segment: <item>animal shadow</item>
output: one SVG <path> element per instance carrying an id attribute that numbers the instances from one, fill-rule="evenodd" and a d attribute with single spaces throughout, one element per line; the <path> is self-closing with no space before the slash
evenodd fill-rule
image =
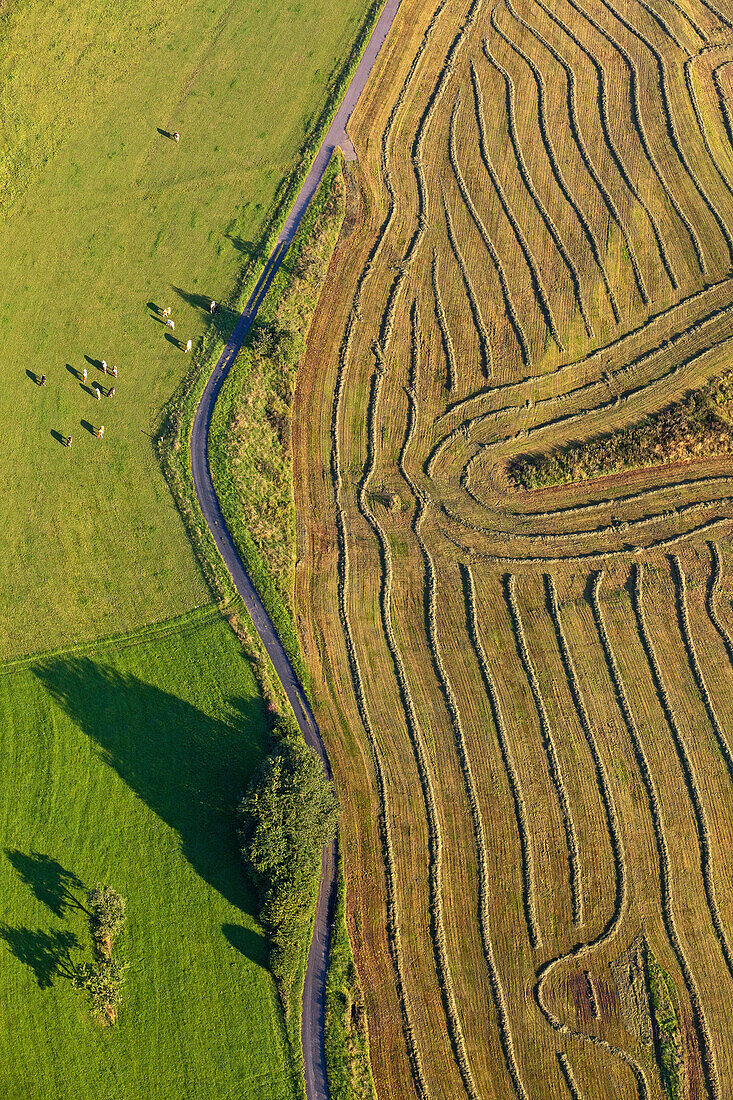
<path id="1" fill-rule="evenodd" d="M 156 127 L 158 134 L 164 137 L 171 139 L 173 138 L 173 133 L 159 127 Z"/>
<path id="2" fill-rule="evenodd" d="M 175 347 L 180 350 L 184 346 L 182 342 L 177 339 L 177 338 L 167 331 L 165 334 L 165 339 Z"/>
<path id="3" fill-rule="evenodd" d="M 67 371 L 74 377 L 79 380 L 83 379 L 82 378 L 82 372 L 78 369 L 67 363 L 66 366 Z M 87 360 L 90 362 L 92 360 Z"/>
<path id="4" fill-rule="evenodd" d="M 91 423 L 84 419 L 80 421 L 81 426 L 87 430 L 91 434 L 96 436 L 96 429 Z"/>
<path id="5" fill-rule="evenodd" d="M 104 370 L 103 369 L 102 364 L 102 360 L 95 359 L 85 354 L 84 358 L 90 365 L 100 371 Z"/>
<path id="6" fill-rule="evenodd" d="M 40 385 L 40 377 L 32 371 L 26 368 L 26 374 L 29 379 L 37 385 Z"/>
<path id="7" fill-rule="evenodd" d="M 62 917 L 68 908 L 83 908 L 72 891 L 83 890 L 83 884 L 74 873 L 68 870 L 58 861 L 44 853 L 33 851 L 27 854 L 17 849 L 6 849 L 5 854 L 22 881 L 29 886 L 36 899 L 47 906 L 55 916 Z"/>
<path id="8" fill-rule="evenodd" d="M 65 446 L 66 440 L 66 436 L 55 430 L 51 430 L 51 435 L 56 441 Z"/>

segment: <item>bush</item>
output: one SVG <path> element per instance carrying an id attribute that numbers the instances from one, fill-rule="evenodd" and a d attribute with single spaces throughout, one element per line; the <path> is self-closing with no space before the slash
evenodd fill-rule
<path id="1" fill-rule="evenodd" d="M 270 941 L 270 963 L 287 1014 L 292 986 L 300 965 L 319 881 L 322 849 L 335 835 L 339 805 L 318 757 L 300 738 L 286 734 L 256 772 L 238 810 L 239 835 L 245 867 L 257 890 L 260 903 L 260 919 Z"/>

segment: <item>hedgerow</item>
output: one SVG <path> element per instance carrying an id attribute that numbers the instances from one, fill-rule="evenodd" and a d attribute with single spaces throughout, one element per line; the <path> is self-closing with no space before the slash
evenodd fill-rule
<path id="1" fill-rule="evenodd" d="M 730 404 L 733 399 L 733 372 L 727 372 L 702 388 L 691 391 L 684 398 L 622 430 L 575 445 L 554 453 L 521 458 L 510 472 L 514 482 L 527 490 L 578 481 L 631 469 L 727 454 L 733 451 Z"/>

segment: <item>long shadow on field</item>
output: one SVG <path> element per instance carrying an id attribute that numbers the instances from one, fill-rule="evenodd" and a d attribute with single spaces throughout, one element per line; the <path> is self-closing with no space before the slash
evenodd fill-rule
<path id="1" fill-rule="evenodd" d="M 63 917 L 68 908 L 83 908 L 73 891 L 83 891 L 83 885 L 76 875 L 66 869 L 56 860 L 46 854 L 34 851 L 27 854 L 15 849 L 5 849 L 8 859 L 24 883 L 29 886 L 36 899 L 47 906 L 57 917 Z"/>
<path id="2" fill-rule="evenodd" d="M 66 930 L 50 932 L 22 927 L 15 928 L 5 925 L 0 925 L 0 938 L 6 942 L 11 952 L 18 961 L 30 967 L 40 988 L 44 989 L 51 987 L 56 976 L 72 977 L 74 968 L 70 955 L 71 951 L 82 947 L 75 934 Z"/>
<path id="3" fill-rule="evenodd" d="M 234 905 L 249 913 L 255 912 L 255 898 L 243 875 L 236 846 L 234 810 L 267 746 L 258 700 L 228 699 L 232 718 L 212 718 L 191 704 L 135 677 L 99 664 L 88 658 L 50 660 L 33 671 L 80 728 L 100 746 L 100 755 L 160 818 L 178 832 L 182 852 L 199 875 Z"/>
<path id="4" fill-rule="evenodd" d="M 210 314 L 210 298 L 200 294 L 186 291 L 176 286 L 172 286 L 173 290 L 185 301 L 192 306 L 200 309 L 210 315 L 212 325 L 222 337 L 227 337 L 239 317 L 239 312 L 219 303 L 214 314 Z"/>
<path id="5" fill-rule="evenodd" d="M 229 944 L 251 961 L 264 967 L 268 965 L 268 949 L 267 942 L 264 936 L 243 926 L 228 924 L 222 925 L 222 931 Z"/>
<path id="6" fill-rule="evenodd" d="M 188 292 L 176 286 L 172 286 L 172 289 L 185 301 L 192 306 L 203 310 L 209 314 L 211 299 L 209 296 L 192 292 Z"/>

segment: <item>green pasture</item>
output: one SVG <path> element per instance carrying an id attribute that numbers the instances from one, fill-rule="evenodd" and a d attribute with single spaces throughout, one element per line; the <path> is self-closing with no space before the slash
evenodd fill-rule
<path id="1" fill-rule="evenodd" d="M 327 99 L 330 77 L 344 57 L 367 8 L 366 0 L 313 0 L 308 4 L 278 0 L 233 4 L 218 0 L 179 0 L 165 6 L 153 0 L 10 0 L 0 10 L 0 409 L 3 427 L 0 467 L 4 552 L 0 561 L 0 658 L 116 634 L 190 609 L 210 599 L 152 447 L 161 412 L 191 363 L 176 341 L 196 343 L 210 323 L 208 301 L 229 295 L 267 220 L 278 187 L 295 165 L 305 134 Z M 120 367 L 115 396 L 97 401 L 76 376 L 86 366 L 90 380 L 110 385 L 94 364 L 103 359 Z M 150 305 L 173 307 L 174 341 Z M 182 134 L 178 146 L 158 130 Z M 91 434 L 103 422 L 104 440 Z M 58 440 L 72 434 L 70 450 Z M 34 383 L 45 373 L 45 389 Z"/>
<path id="2" fill-rule="evenodd" d="M 273 983 L 266 968 L 266 946 L 240 866 L 234 831 L 234 808 L 268 742 L 262 704 L 241 647 L 220 616 L 208 609 L 173 623 L 153 636 L 49 657 L 0 674 L 0 757 L 4 765 L 0 798 L 0 894 L 3 900 L 0 928 L 0 1096 L 28 1100 L 80 1100 L 144 1099 L 279 1100 L 295 1095 Z M 105 1031 L 91 1020 L 83 997 L 64 974 L 69 962 L 84 957 L 85 927 L 82 915 L 69 902 L 65 889 L 79 895 L 97 880 L 109 882 L 127 898 L 128 920 L 118 951 L 130 963 L 118 1025 Z"/>

